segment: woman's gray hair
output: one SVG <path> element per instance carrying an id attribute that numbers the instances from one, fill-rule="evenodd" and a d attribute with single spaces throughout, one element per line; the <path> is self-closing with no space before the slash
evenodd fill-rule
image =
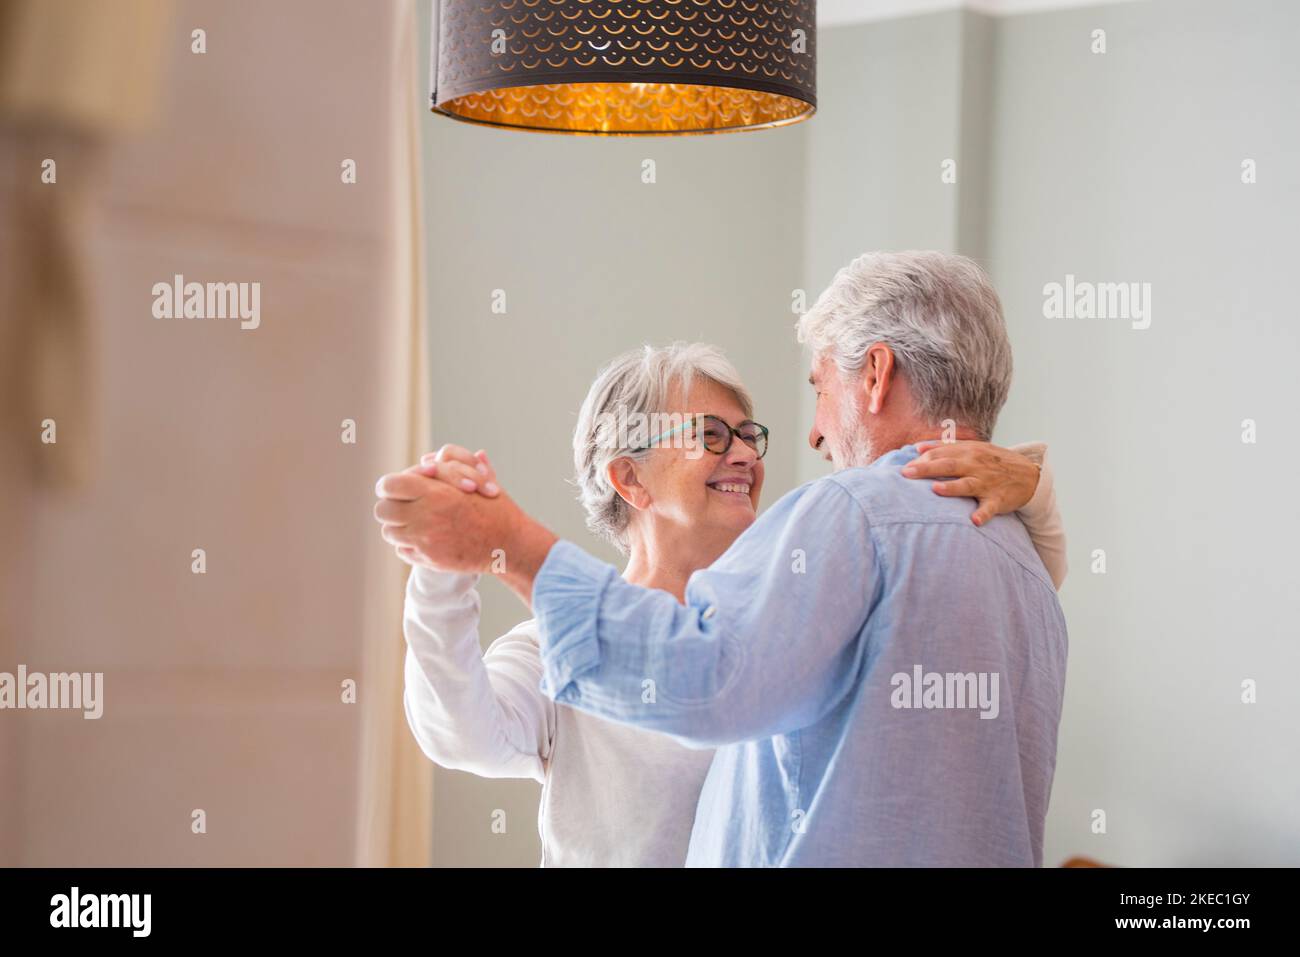
<path id="1" fill-rule="evenodd" d="M 922 415 L 935 425 L 948 418 L 975 431 L 984 441 L 989 439 L 1010 387 L 1013 359 L 999 297 L 984 272 L 969 258 L 935 252 L 866 253 L 842 269 L 798 324 L 798 341 L 809 344 L 815 356 L 828 355 L 847 381 L 863 368 L 867 349 L 876 342 L 889 345 Z"/>
<path id="2" fill-rule="evenodd" d="M 581 408 L 573 439 L 576 480 L 580 501 L 586 511 L 588 529 L 608 539 L 625 554 L 629 551 L 626 533 L 631 510 L 609 481 L 608 465 L 618 457 L 644 458 L 649 449 L 633 450 L 625 447 L 628 437 L 620 426 L 631 418 L 702 410 L 670 410 L 665 407 L 674 388 L 680 387 L 684 392 L 701 379 L 713 382 L 733 392 L 746 417 L 752 415 L 752 399 L 734 366 L 717 347 L 702 343 L 675 342 L 665 347 L 647 346 L 619 355 L 599 371 Z"/>

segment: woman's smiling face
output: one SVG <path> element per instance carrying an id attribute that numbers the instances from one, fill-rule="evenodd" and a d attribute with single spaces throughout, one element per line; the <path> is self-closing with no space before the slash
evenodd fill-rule
<path id="1" fill-rule="evenodd" d="M 675 437 L 660 441 L 643 459 L 634 463 L 637 485 L 629 501 L 635 510 L 628 534 L 638 535 L 637 526 L 653 522 L 657 539 L 687 533 L 701 546 L 712 544 L 720 555 L 755 519 L 764 476 L 764 466 L 755 449 L 735 435 L 726 453 L 717 454 L 703 448 L 698 437 L 685 442 Z M 749 419 L 733 392 L 709 379 L 698 379 L 685 394 L 678 388 L 671 392 L 667 413 L 716 415 L 734 429 Z"/>

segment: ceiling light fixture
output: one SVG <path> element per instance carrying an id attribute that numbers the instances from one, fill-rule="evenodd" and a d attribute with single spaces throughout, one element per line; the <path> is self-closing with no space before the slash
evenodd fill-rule
<path id="1" fill-rule="evenodd" d="M 609 135 L 711 133 L 782 126 L 810 117 L 816 108 L 816 0 L 433 0 L 432 111 L 464 121 L 522 130 Z"/>

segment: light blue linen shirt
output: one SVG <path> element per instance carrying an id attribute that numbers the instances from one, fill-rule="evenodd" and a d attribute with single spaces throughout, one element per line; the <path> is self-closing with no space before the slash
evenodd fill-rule
<path id="1" fill-rule="evenodd" d="M 561 540 L 553 547 L 534 582 L 533 605 L 539 622 L 544 691 L 555 700 L 601 717 L 669 734 L 687 746 L 718 748 L 698 802 L 687 866 L 1040 866 L 1066 672 L 1067 630 L 1054 588 L 1018 517 L 1006 514 L 976 528 L 970 500 L 937 496 L 926 481 L 905 479 L 899 469 L 917 453 L 908 445 L 864 468 L 847 469 L 797 488 L 772 505 L 714 564 L 691 575 L 682 605 L 669 593 L 628 584 L 610 565 Z"/>

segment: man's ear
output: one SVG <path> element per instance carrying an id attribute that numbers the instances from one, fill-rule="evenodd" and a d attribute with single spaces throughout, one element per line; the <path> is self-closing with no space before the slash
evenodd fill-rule
<path id="1" fill-rule="evenodd" d="M 632 507 L 639 510 L 647 508 L 651 500 L 649 493 L 639 480 L 634 460 L 624 455 L 610 462 L 607 468 L 607 476 L 611 484 L 620 497 Z"/>
<path id="2" fill-rule="evenodd" d="M 891 348 L 883 343 L 875 343 L 867 350 L 861 386 L 866 395 L 866 409 L 873 414 L 879 414 L 883 409 L 886 397 L 893 383 L 895 371 L 894 357 Z"/>

